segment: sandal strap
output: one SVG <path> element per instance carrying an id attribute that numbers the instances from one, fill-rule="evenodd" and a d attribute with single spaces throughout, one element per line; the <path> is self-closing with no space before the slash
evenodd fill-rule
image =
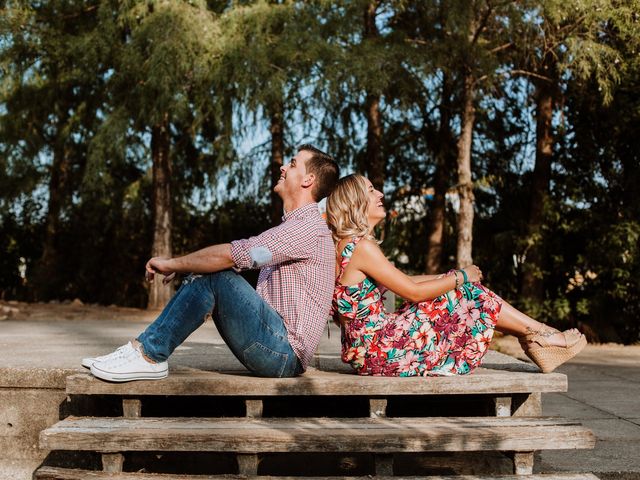
<path id="1" fill-rule="evenodd" d="M 584 335 L 581 333 L 577 333 L 573 334 L 573 333 L 562 332 L 563 335 L 565 339 L 566 347 L 570 347 L 574 345 L 579 342 Z"/>
<path id="2" fill-rule="evenodd" d="M 547 340 L 547 337 L 554 335 L 558 333 L 562 334 L 565 340 L 565 344 L 568 348 L 580 341 L 582 337 L 582 333 L 578 333 L 574 334 L 567 331 L 563 331 L 561 332 L 554 328 L 545 326 L 536 331 L 530 330 L 525 334 L 519 338 L 520 344 L 524 347 L 533 342 L 537 343 L 543 347 L 551 346 Z"/>
<path id="3" fill-rule="evenodd" d="M 530 342 L 534 342 L 538 343 L 542 346 L 546 346 L 549 345 L 545 338 L 560 332 L 558 330 L 548 326 L 544 326 L 538 330 L 528 329 L 526 333 L 521 337 L 521 341 Z"/>

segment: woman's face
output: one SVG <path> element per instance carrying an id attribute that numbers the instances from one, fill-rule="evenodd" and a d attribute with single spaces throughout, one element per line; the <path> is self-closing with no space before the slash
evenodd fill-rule
<path id="1" fill-rule="evenodd" d="M 371 228 L 372 228 L 383 219 L 385 218 L 386 214 L 383 202 L 383 193 L 375 189 L 370 181 L 365 178 L 365 181 L 367 185 L 368 205 L 368 222 Z"/>

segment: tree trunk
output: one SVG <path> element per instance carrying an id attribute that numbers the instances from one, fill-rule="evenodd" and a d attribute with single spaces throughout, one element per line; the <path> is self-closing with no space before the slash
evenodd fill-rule
<path id="1" fill-rule="evenodd" d="M 272 108 L 270 114 L 271 152 L 270 170 L 271 180 L 271 190 L 270 194 L 271 200 L 271 224 L 274 226 L 280 224 L 282 220 L 283 210 L 283 204 L 281 198 L 273 190 L 277 184 L 280 177 L 280 169 L 283 165 L 284 157 L 284 108 L 282 102 L 277 102 Z"/>
<path id="2" fill-rule="evenodd" d="M 383 191 L 385 175 L 385 163 L 382 157 L 381 147 L 382 145 L 382 119 L 380 111 L 380 96 L 376 95 L 368 95 L 366 101 L 367 135 L 366 158 L 365 172 L 374 187 L 379 191 Z"/>
<path id="3" fill-rule="evenodd" d="M 457 243 L 457 268 L 463 268 L 473 263 L 472 256 L 473 223 L 474 215 L 474 201 L 473 186 L 471 174 L 471 159 L 472 139 L 475 117 L 474 97 L 475 91 L 474 79 L 472 73 L 466 72 L 464 76 L 464 83 L 462 99 L 463 105 L 461 120 L 461 131 L 457 146 L 458 151 L 457 156 L 459 208 L 457 223 L 458 232 Z"/>
<path id="4" fill-rule="evenodd" d="M 440 122 L 438 134 L 438 149 L 436 155 L 436 167 L 434 179 L 434 196 L 432 212 L 430 219 L 427 254 L 426 259 L 426 274 L 432 274 L 441 273 L 446 203 L 446 194 L 448 187 L 447 165 L 449 157 L 449 146 L 452 135 L 450 123 L 451 111 L 451 83 L 447 74 L 443 72 L 442 96 L 440 107 Z"/>
<path id="5" fill-rule="evenodd" d="M 383 131 L 380 107 L 381 96 L 379 94 L 367 93 L 365 104 L 365 113 L 367 121 L 367 141 L 364 171 L 375 188 L 380 191 L 383 191 L 386 165 L 381 152 Z M 364 17 L 364 39 L 373 39 L 379 37 L 379 32 L 376 25 L 376 12 L 379 2 L 377 1 L 372 1 L 365 6 Z"/>
<path id="6" fill-rule="evenodd" d="M 49 197 L 44 240 L 43 245 L 43 252 L 34 277 L 36 296 L 38 300 L 48 300 L 54 297 L 50 287 L 52 276 L 56 274 L 58 258 L 57 245 L 60 226 L 60 217 L 64 199 L 67 194 L 71 163 L 65 138 L 57 138 L 54 147 L 49 186 Z M 59 127 L 59 131 L 63 130 L 62 123 L 66 122 L 66 117 Z"/>
<path id="7" fill-rule="evenodd" d="M 531 198 L 528 228 L 528 244 L 523 267 L 522 286 L 522 295 L 527 298 L 539 301 L 543 299 L 544 293 L 542 273 L 544 269 L 544 254 L 543 245 L 540 237 L 544 220 L 544 211 L 549 195 L 554 140 L 552 126 L 552 119 L 555 105 L 554 90 L 552 83 L 541 81 L 537 84 L 536 97 L 536 159 L 531 186 Z"/>
<path id="8" fill-rule="evenodd" d="M 168 114 L 164 114 L 162 122 L 153 126 L 151 139 L 152 161 L 154 224 L 152 255 L 170 258 L 172 254 L 172 242 L 171 238 L 172 228 L 171 174 L 172 170 L 170 155 L 169 121 Z M 170 299 L 173 293 L 173 287 L 171 283 L 164 285 L 160 278 L 156 278 L 150 289 L 148 305 L 148 309 L 159 309 L 164 307 Z"/>

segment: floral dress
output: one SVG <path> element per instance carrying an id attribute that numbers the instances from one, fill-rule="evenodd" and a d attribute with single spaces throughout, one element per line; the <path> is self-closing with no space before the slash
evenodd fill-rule
<path id="1" fill-rule="evenodd" d="M 332 313 L 335 319 L 343 318 L 341 333 L 342 349 L 342 360 L 352 366 L 360 375 L 402 376 L 468 374 L 480 365 L 491 341 L 502 303 L 501 298 L 478 283 L 467 283 L 434 299 L 415 303 L 405 302 L 398 311 L 389 314 L 385 311 L 381 289 L 368 277 L 358 284 L 345 286 L 339 282 L 360 238 L 355 237 L 343 249 L 333 298 Z"/>

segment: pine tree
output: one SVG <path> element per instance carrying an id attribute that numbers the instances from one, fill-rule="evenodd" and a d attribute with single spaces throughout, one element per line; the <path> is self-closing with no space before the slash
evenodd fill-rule
<path id="1" fill-rule="evenodd" d="M 386 163 L 382 153 L 383 130 L 381 108 L 381 96 L 379 92 L 374 90 L 365 92 L 365 115 L 367 122 L 367 138 L 365 156 L 364 171 L 375 188 L 380 191 L 384 190 Z M 377 16 L 377 11 L 380 6 L 381 1 L 377 0 L 366 3 L 364 7 L 364 23 L 363 42 L 368 42 L 372 44 L 373 48 L 380 44 L 380 35 L 379 30 L 376 24 Z"/>
<path id="2" fill-rule="evenodd" d="M 623 65 L 616 50 L 601 41 L 604 29 L 613 27 L 634 15 L 633 5 L 621 5 L 613 1 L 592 0 L 576 4 L 553 0 L 524 6 L 521 11 L 523 16 L 529 19 L 529 28 L 519 46 L 523 54 L 520 66 L 514 73 L 529 76 L 535 87 L 533 97 L 536 119 L 536 148 L 535 165 L 530 186 L 531 190 L 527 237 L 524 252 L 526 259 L 523 269 L 521 289 L 523 296 L 529 299 L 532 305 L 541 302 L 544 296 L 543 278 L 547 263 L 543 239 L 545 212 L 549 207 L 550 186 L 556 141 L 553 117 L 563 103 L 562 84 L 568 75 L 581 79 L 594 77 L 602 90 L 604 101 L 610 100 L 613 87 L 619 77 L 619 68 Z"/>
<path id="3" fill-rule="evenodd" d="M 490 94 L 498 80 L 498 68 L 504 60 L 501 54 L 509 28 L 512 5 L 481 1 L 433 1 L 407 6 L 398 25 L 408 33 L 407 41 L 415 51 L 412 62 L 423 77 L 428 93 L 417 98 L 432 102 L 434 98 L 439 98 L 438 113 L 424 123 L 433 162 L 434 199 L 429 217 L 426 268 L 430 273 L 440 272 L 445 228 L 445 196 L 452 186 L 458 195 L 459 207 L 456 223 L 457 231 L 456 262 L 459 268 L 472 263 L 474 204 L 474 179 L 472 161 L 476 108 L 480 95 Z M 451 186 L 450 174 L 453 170 L 457 179 Z M 459 132 L 454 133 L 454 124 L 459 124 Z"/>
<path id="4" fill-rule="evenodd" d="M 1 122 L 0 131 L 8 158 L 14 158 L 16 162 L 37 165 L 41 156 L 51 158 L 45 176 L 48 188 L 48 198 L 42 252 L 30 278 L 37 299 L 52 299 L 59 293 L 55 291 L 56 283 L 51 279 L 59 275 L 63 265 L 59 252 L 62 219 L 70 207 L 72 195 L 78 188 L 85 164 L 86 146 L 96 127 L 96 111 L 101 107 L 103 81 L 91 59 L 101 48 L 99 44 L 87 46 L 83 40 L 95 27 L 97 20 L 95 3 L 78 4 L 65 1 L 55 1 L 38 4 L 17 1 L 5 4 L 2 18 L 3 44 L 1 60 L 4 76 L 1 102 L 5 107 Z"/>
<path id="5" fill-rule="evenodd" d="M 446 41 L 450 33 L 446 18 L 450 7 L 448 2 L 415 2 L 396 9 L 393 24 L 394 28 L 405 36 L 405 41 L 412 51 L 410 59 L 413 71 L 418 72 L 419 87 L 413 87 L 409 100 L 415 103 L 418 111 L 423 112 L 421 116 L 422 124 L 419 134 L 423 136 L 427 149 L 424 161 L 432 172 L 426 180 L 434 193 L 426 220 L 427 245 L 425 259 L 425 269 L 427 273 L 433 274 L 442 272 L 442 264 L 446 211 L 445 195 L 451 186 L 451 173 L 455 160 L 455 146 L 452 120 L 455 104 L 454 99 L 455 73 L 452 74 Z M 437 97 L 437 112 L 432 112 L 425 104 Z"/>
<path id="6" fill-rule="evenodd" d="M 173 174 L 172 129 L 178 128 L 183 131 L 185 122 L 192 125 L 193 136 L 197 130 L 197 126 L 210 111 L 212 74 L 218 53 L 219 36 L 216 18 L 204 2 L 183 2 L 159 1 L 155 2 L 132 2 L 120 4 L 114 12 L 108 2 L 104 2 L 103 32 L 115 34 L 112 56 L 113 68 L 108 84 L 110 111 L 99 139 L 102 144 L 114 142 L 123 137 L 131 130 L 150 135 L 154 227 L 151 255 L 169 257 L 173 255 L 172 240 L 172 185 L 175 181 Z M 156 281 L 151 286 L 148 308 L 160 308 L 167 303 L 172 294 L 172 285 Z M 94 145 L 95 150 L 104 152 L 100 145 Z M 144 147 L 146 143 L 143 137 L 139 137 Z M 108 13 L 114 19 L 109 22 Z"/>
<path id="7" fill-rule="evenodd" d="M 214 82 L 232 98 L 238 110 L 248 115 L 239 115 L 240 129 L 254 129 L 257 121 L 266 120 L 270 134 L 270 151 L 268 171 L 272 224 L 280 223 L 282 215 L 282 204 L 278 195 L 272 191 L 278 181 L 285 156 L 291 147 L 287 145 L 287 125 L 296 108 L 304 110 L 303 90 L 317 61 L 318 51 L 323 47 L 318 35 L 318 20 L 312 13 L 311 7 L 304 2 L 289 1 L 273 2 L 258 0 L 234 6 L 226 10 L 220 18 L 221 30 L 221 57 Z"/>
<path id="8" fill-rule="evenodd" d="M 375 188 L 383 190 L 388 176 L 394 174 L 389 170 L 391 157 L 402 147 L 397 145 L 398 139 L 385 132 L 386 126 L 400 119 L 386 116 L 386 112 L 394 112 L 394 106 L 405 106 L 415 101 L 417 82 L 416 77 L 407 70 L 413 53 L 408 49 L 402 26 L 396 24 L 398 13 L 404 10 L 402 2 L 379 0 L 347 0 L 333 3 L 332 8 L 324 10 L 323 22 L 331 28 L 326 28 L 327 43 L 328 47 L 319 61 L 320 78 L 313 98 L 324 112 L 321 125 L 325 136 L 338 157 L 353 164 L 356 169 L 368 176 Z"/>

